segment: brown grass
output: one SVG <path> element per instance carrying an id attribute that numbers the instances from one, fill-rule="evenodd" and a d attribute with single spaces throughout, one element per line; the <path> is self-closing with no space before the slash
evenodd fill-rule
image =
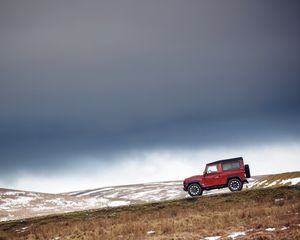
<path id="1" fill-rule="evenodd" d="M 258 189 L 212 196 L 208 196 L 156 203 L 80 212 L 9 222 L 0 224 L 0 239 L 157 239 L 202 239 L 209 236 L 221 236 L 225 240 L 230 233 L 238 231 L 248 231 L 245 236 L 239 239 L 300 239 L 300 186 L 269 189 Z M 265 228 L 275 228 L 275 231 L 267 232 Z M 279 230 L 285 226 L 287 230 Z M 153 234 L 146 234 L 152 230 Z"/>

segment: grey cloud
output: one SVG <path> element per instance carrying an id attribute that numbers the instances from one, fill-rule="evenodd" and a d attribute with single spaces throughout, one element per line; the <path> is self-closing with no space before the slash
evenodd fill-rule
<path id="1" fill-rule="evenodd" d="M 242 142 L 247 142 L 251 139 L 299 138 L 299 129 L 295 123 L 299 120 L 299 87 L 300 63 L 299 3 L 295 1 L 287 2 L 275 1 L 269 2 L 253 1 L 249 2 L 231 1 L 222 2 L 206 1 L 107 1 L 93 2 L 67 1 L 53 2 L 28 1 L 24 2 L 2 1 L 0 9 L 0 114 L 0 150 L 1 172 L 11 169 L 18 170 L 22 168 L 38 169 L 63 168 L 75 156 L 85 154 L 100 155 L 104 160 L 114 153 L 136 148 L 195 146 L 210 144 L 227 144 L 230 133 Z"/>

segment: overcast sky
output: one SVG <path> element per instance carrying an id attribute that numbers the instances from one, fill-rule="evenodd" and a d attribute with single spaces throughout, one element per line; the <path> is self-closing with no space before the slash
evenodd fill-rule
<path id="1" fill-rule="evenodd" d="M 253 174 L 265 174 L 300 170 L 300 66 L 300 13 L 300 1 L 179 1 L 174 0 L 132 1 L 17 1 L 9 0 L 0 2 L 0 187 L 15 188 L 48 192 L 58 192 L 120 184 L 182 179 L 191 175 L 202 173 L 205 163 L 224 158 L 243 156 L 250 165 Z"/>

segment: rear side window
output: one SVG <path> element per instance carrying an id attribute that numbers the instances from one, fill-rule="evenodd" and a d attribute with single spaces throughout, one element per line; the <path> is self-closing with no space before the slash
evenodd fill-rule
<path id="1" fill-rule="evenodd" d="M 223 163 L 222 166 L 223 171 L 231 170 L 235 169 L 239 169 L 240 167 L 240 162 L 238 161 L 236 162 Z"/>

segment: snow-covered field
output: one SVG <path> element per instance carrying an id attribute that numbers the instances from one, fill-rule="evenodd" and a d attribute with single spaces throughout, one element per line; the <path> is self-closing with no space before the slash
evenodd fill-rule
<path id="1" fill-rule="evenodd" d="M 183 198 L 187 195 L 182 189 L 182 181 L 175 181 L 171 182 L 164 182 L 110 187 L 80 191 L 58 194 L 51 194 L 30 192 L 5 189 L 0 189 L 0 221 L 4 221 L 31 217 L 52 214 L 99 208 L 120 206 L 125 205 L 150 202 L 174 199 Z"/>
<path id="2" fill-rule="evenodd" d="M 57 194 L 52 194 L 13 190 L 7 189 L 0 189 L 0 221 L 5 221 L 52 214 L 100 208 L 152 202 L 176 199 L 188 197 L 187 193 L 182 190 L 182 181 L 170 181 L 168 182 L 162 182 L 152 183 L 121 186 L 116 186 L 72 192 Z M 265 182 L 261 181 L 262 177 L 257 177 L 250 179 L 250 183 L 245 186 L 245 188 L 265 187 Z M 280 179 L 280 185 L 288 185 L 300 183 L 300 177 L 296 178 L 288 179 Z M 204 191 L 203 195 L 224 193 L 230 191 L 226 188 L 220 190 Z M 272 183 L 267 185 L 270 187 L 274 186 Z"/>

